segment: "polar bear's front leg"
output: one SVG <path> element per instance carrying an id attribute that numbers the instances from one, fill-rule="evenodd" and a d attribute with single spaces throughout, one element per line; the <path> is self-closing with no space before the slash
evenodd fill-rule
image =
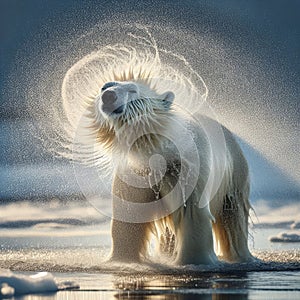
<path id="1" fill-rule="evenodd" d="M 218 260 L 214 251 L 212 229 L 212 227 L 209 209 L 207 207 L 203 208 L 200 208 L 188 200 L 186 206 L 181 208 L 175 212 L 178 223 L 176 226 L 177 252 L 176 264 L 182 265 L 187 264 L 215 264 Z"/>
<path id="2" fill-rule="evenodd" d="M 124 220 L 123 220 L 122 212 L 118 206 L 118 202 L 113 201 L 113 218 L 111 227 L 112 241 L 111 260 L 130 262 L 137 262 L 147 255 L 149 243 L 148 243 L 154 226 L 153 222 L 138 223 L 130 222 L 131 216 L 134 221 L 134 216 L 137 212 L 133 210 L 124 212 L 127 216 L 124 215 Z M 155 195 L 151 189 L 133 187 L 123 181 L 117 176 L 115 176 L 113 184 L 113 195 L 122 201 L 126 201 L 134 203 L 147 203 L 155 201 Z"/>
<path id="3" fill-rule="evenodd" d="M 143 255 L 145 256 L 147 249 L 146 250 L 147 245 L 144 240 L 147 238 L 148 228 L 151 225 L 148 223 L 128 223 L 117 220 L 113 220 L 111 228 L 112 236 L 112 248 L 110 257 L 112 261 L 135 262 L 139 262 Z"/>

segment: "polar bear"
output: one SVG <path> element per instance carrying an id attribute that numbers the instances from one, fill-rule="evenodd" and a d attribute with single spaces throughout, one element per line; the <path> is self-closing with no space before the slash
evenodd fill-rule
<path id="1" fill-rule="evenodd" d="M 220 259 L 230 262 L 243 262 L 251 260 L 252 256 L 248 249 L 249 185 L 249 177 L 246 159 L 231 132 L 211 119 L 199 116 L 204 120 L 222 128 L 226 145 L 224 174 L 217 192 L 213 195 L 206 191 L 206 202 L 200 203 L 211 171 L 210 165 L 212 149 L 206 133 L 199 123 L 180 111 L 174 103 L 175 94 L 170 90 L 160 94 L 146 81 L 134 76 L 123 76 L 103 84 L 90 110 L 90 116 L 94 121 L 94 129 L 97 133 L 97 143 L 101 143 L 111 155 L 114 165 L 114 177 L 112 186 L 113 204 L 113 215 L 111 227 L 112 247 L 110 257 L 112 261 L 139 262 L 148 257 L 150 240 L 154 237 L 158 250 L 166 254 L 169 259 L 177 265 L 194 264 L 215 264 Z M 170 141 L 169 134 L 173 130 L 188 154 L 196 150 L 200 163 L 197 167 L 198 177 L 187 199 L 178 184 L 179 177 L 185 166 L 175 141 Z M 134 207 L 140 207 L 158 203 L 163 197 L 165 202 L 160 206 L 160 210 L 166 210 L 166 214 L 151 212 L 151 218 L 135 221 L 140 211 L 135 211 Z M 187 129 L 193 138 L 195 148 L 189 148 L 191 143 L 185 143 L 185 134 L 181 134 L 180 125 Z M 156 180 L 153 170 L 156 166 L 163 175 Z M 118 206 L 125 203 L 131 208 L 129 213 Z M 132 219 L 122 219 L 122 213 L 132 215 Z M 128 173 L 133 179 L 126 180 Z M 142 182 L 152 182 L 147 186 Z M 145 180 L 139 183 L 139 177 Z M 174 208 L 169 209 L 169 204 Z"/>

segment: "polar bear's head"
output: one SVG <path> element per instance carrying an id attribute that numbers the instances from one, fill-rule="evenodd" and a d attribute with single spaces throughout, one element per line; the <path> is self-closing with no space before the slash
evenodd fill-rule
<path id="1" fill-rule="evenodd" d="M 167 92 L 160 94 L 150 87 L 145 83 L 130 81 L 113 81 L 111 82 L 106 82 L 101 88 L 98 95 L 95 100 L 93 116 L 95 121 L 94 127 L 97 132 L 97 141 L 104 145 L 108 149 L 112 147 L 118 147 L 121 140 L 138 131 L 138 135 L 141 136 L 150 132 L 163 132 L 166 127 L 167 121 L 171 114 L 171 107 L 175 96 L 173 92 Z"/>
<path id="2" fill-rule="evenodd" d="M 124 82 L 108 82 L 103 85 L 97 98 L 96 103 L 96 108 L 106 120 L 113 120 L 122 119 L 124 122 L 135 119 L 135 117 L 140 116 L 146 113 L 157 111 L 167 111 L 169 110 L 174 99 L 174 95 L 171 91 L 160 95 L 146 85 L 128 81 Z"/>

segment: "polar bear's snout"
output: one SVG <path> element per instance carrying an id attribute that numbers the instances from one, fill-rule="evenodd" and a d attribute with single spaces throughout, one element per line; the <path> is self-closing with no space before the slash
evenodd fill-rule
<path id="1" fill-rule="evenodd" d="M 125 112 L 126 107 L 127 103 L 135 100 L 138 96 L 138 89 L 137 85 L 131 82 L 108 82 L 104 84 L 100 91 L 99 100 L 99 108 L 103 115 L 107 118 L 116 118 Z"/>
<path id="2" fill-rule="evenodd" d="M 122 90 L 119 88 L 117 83 L 113 83 L 115 84 L 108 86 L 104 86 L 104 88 L 102 88 L 101 99 L 101 109 L 104 114 L 108 116 L 113 117 L 116 115 L 122 114 L 124 112 L 125 106 L 124 96 Z"/>

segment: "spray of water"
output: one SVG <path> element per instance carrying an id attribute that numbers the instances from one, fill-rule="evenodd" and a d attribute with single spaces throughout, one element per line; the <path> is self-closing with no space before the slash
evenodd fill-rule
<path id="1" fill-rule="evenodd" d="M 95 99 L 104 83 L 116 80 L 116 78 L 126 78 L 128 74 L 133 74 L 133 80 L 138 80 L 142 77 L 147 77 L 151 87 L 159 93 L 169 90 L 173 91 L 176 95 L 176 99 L 180 99 L 177 104 L 185 108 L 189 111 L 197 112 L 200 108 L 202 103 L 207 100 L 208 90 L 201 76 L 191 68 L 184 58 L 172 54 L 167 51 L 159 50 L 155 41 L 147 29 L 143 28 L 140 36 L 130 33 L 128 35 L 128 39 L 126 44 L 117 44 L 107 46 L 84 57 L 72 66 L 67 72 L 63 81 L 62 88 L 62 96 L 64 111 L 68 121 L 68 127 L 63 128 L 70 139 L 74 141 L 74 136 L 85 113 L 88 105 L 95 101 Z M 178 66 L 169 65 L 166 56 L 172 55 L 178 59 Z M 183 69 L 190 74 L 190 78 L 184 75 Z"/>
<path id="2" fill-rule="evenodd" d="M 163 49 L 159 49 L 155 40 L 147 28 L 139 27 L 139 34 L 129 32 L 126 44 L 109 45 L 82 58 L 67 71 L 62 84 L 62 96 L 64 112 L 67 120 L 64 127 L 63 138 L 66 142 L 66 146 L 60 151 L 60 155 L 85 163 L 88 167 L 83 170 L 81 166 L 74 164 L 75 173 L 82 191 L 87 198 L 98 209 L 103 195 L 103 188 L 107 194 L 110 189 L 111 178 L 110 165 L 116 165 L 120 159 L 119 154 L 111 156 L 104 145 L 97 140 L 99 127 L 95 123 L 95 118 L 91 118 L 91 112 L 95 112 L 96 99 L 102 86 L 107 82 L 129 80 L 145 83 L 158 94 L 171 90 L 175 95 L 175 102 L 173 106 L 187 114 L 190 120 L 194 119 L 205 132 L 211 147 L 209 162 L 210 174 L 206 179 L 207 183 L 198 205 L 204 207 L 217 191 L 221 183 L 226 165 L 226 154 L 224 137 L 221 127 L 198 116 L 199 112 L 215 117 L 206 102 L 208 91 L 206 84 L 202 78 L 188 63 L 184 58 Z M 177 197 L 170 195 L 155 202 L 146 204 L 126 203 L 120 198 L 117 205 L 120 215 L 114 210 L 114 217 L 127 222 L 146 222 L 163 217 L 174 211 L 187 200 L 197 184 L 200 164 L 205 163 L 199 160 L 193 134 L 188 128 L 189 124 L 176 121 L 172 123 L 175 128 L 169 128 L 166 133 L 159 130 L 144 130 L 139 134 L 137 128 L 121 128 L 117 130 L 128 136 L 125 146 L 120 145 L 120 149 L 128 146 L 128 150 L 140 136 L 149 134 L 162 135 L 174 143 L 179 152 L 182 163 L 182 167 L 177 185 L 173 187 L 173 193 L 181 192 L 180 201 L 174 201 Z M 152 174 L 145 182 L 133 174 L 125 174 L 121 179 L 133 187 L 137 184 L 141 187 L 148 184 L 150 189 L 154 189 L 155 184 L 150 184 Z M 159 165 L 159 170 L 153 170 L 161 179 L 163 175 Z M 177 61 L 177 66 L 170 64 L 169 56 Z M 127 178 L 131 178 L 129 183 Z"/>
<path id="3" fill-rule="evenodd" d="M 207 99 L 217 113 L 220 121 L 232 131 L 265 155 L 271 162 L 278 166 L 289 176 L 298 179 L 296 142 L 297 138 L 295 134 L 296 122 L 292 116 L 285 116 L 284 112 L 274 111 L 270 102 L 280 96 L 276 94 L 277 89 L 271 78 L 265 75 L 259 67 L 259 62 L 255 56 L 250 53 L 237 56 L 229 44 L 209 34 L 201 36 L 178 28 L 174 24 L 170 27 L 166 26 L 151 25 L 151 32 L 156 39 L 148 35 L 147 29 L 135 25 L 126 25 L 124 21 L 120 27 L 112 21 L 105 25 L 98 25 L 71 42 L 65 42 L 61 48 L 50 49 L 42 58 L 38 58 L 42 63 L 34 68 L 36 74 L 29 74 L 36 81 L 28 84 L 28 102 L 31 115 L 43 123 L 37 130 L 47 150 L 70 159 L 74 158 L 73 147 L 74 131 L 86 108 L 85 104 L 96 95 L 102 83 L 113 76 L 113 70 L 118 62 L 117 70 L 128 68 L 128 64 L 139 56 L 140 63 L 148 64 L 152 71 L 154 78 L 162 74 L 171 82 L 179 82 L 188 89 L 192 97 L 180 98 L 185 100 L 176 104 L 186 107 L 188 111 L 202 110 L 201 104 Z M 268 90 L 259 87 L 261 82 L 267 82 Z M 206 79 L 206 85 L 196 70 L 200 70 Z M 242 84 L 243 89 L 235 90 L 237 82 Z M 266 138 L 266 134 L 273 141 L 272 148 Z M 211 89 L 209 99 L 207 86 Z M 56 71 L 49 74 L 49 68 Z M 176 36 L 171 34 L 176 31 Z M 215 74 L 212 79 L 210 74 Z M 190 61 L 194 68 L 189 65 Z"/>

